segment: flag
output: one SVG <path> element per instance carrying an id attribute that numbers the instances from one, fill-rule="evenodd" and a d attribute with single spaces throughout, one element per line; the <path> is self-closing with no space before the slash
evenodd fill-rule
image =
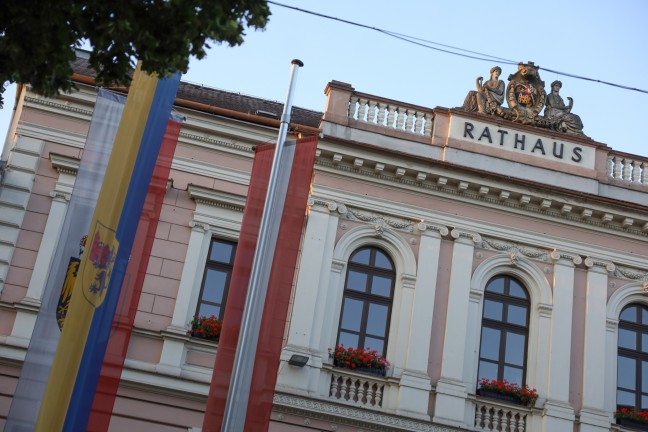
<path id="1" fill-rule="evenodd" d="M 135 236 L 131 257 L 122 286 L 116 314 L 113 320 L 112 328 L 102 366 L 99 380 L 95 394 L 87 430 L 95 432 L 108 430 L 117 392 L 142 288 L 161 211 L 173 158 L 181 125 L 181 118 L 175 117 L 168 122 L 158 158 L 155 167 Z"/>
<path id="2" fill-rule="evenodd" d="M 6 432 L 30 431 L 34 429 L 39 408 L 44 393 L 60 334 L 56 314 L 62 289 L 70 260 L 78 256 L 80 242 L 89 229 L 91 221 L 91 216 L 94 210 L 124 107 L 126 97 L 100 89 L 96 101 L 74 186 L 63 222 L 58 244 L 54 252 L 49 273 L 42 297 L 41 304 L 9 412 L 5 426 Z"/>
<path id="3" fill-rule="evenodd" d="M 286 153 L 289 149 L 294 153 L 291 172 L 281 218 L 270 277 L 256 353 L 249 353 L 255 359 L 246 417 L 245 430 L 251 432 L 268 430 L 270 416 L 292 286 L 312 177 L 317 137 L 286 141 Z M 251 273 L 251 265 L 255 251 L 274 153 L 275 145 L 257 146 L 250 182 L 224 317 L 203 426 L 203 432 L 220 431 L 222 423 L 239 334 L 241 329 L 241 321 Z"/>
<path id="4" fill-rule="evenodd" d="M 86 428 L 109 336 L 137 225 L 179 82 L 179 73 L 164 81 L 144 73 L 138 67 L 135 72 L 95 210 L 91 222 L 85 250 L 82 256 L 74 289 L 35 427 L 36 431 L 62 430 L 67 431 L 82 431 Z"/>

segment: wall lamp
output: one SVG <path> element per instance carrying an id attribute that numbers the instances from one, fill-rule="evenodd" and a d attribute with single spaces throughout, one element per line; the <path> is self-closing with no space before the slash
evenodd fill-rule
<path id="1" fill-rule="evenodd" d="M 306 365 L 310 357 L 306 356 L 297 354 L 293 354 L 288 361 L 288 364 L 293 366 L 302 367 Z"/>

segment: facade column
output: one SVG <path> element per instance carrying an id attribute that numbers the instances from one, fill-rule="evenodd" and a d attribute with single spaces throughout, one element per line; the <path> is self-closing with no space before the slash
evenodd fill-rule
<path id="1" fill-rule="evenodd" d="M 469 409 L 466 398 L 467 391 L 464 381 L 464 364 L 462 360 L 465 356 L 465 339 L 467 335 L 467 318 L 470 300 L 470 291 L 474 245 L 481 241 L 481 237 L 477 234 L 464 231 L 454 228 L 450 235 L 455 239 L 453 249 L 446 323 L 442 359 L 441 376 L 437 384 L 434 422 L 460 427 L 465 427 L 465 421 Z"/>
<path id="2" fill-rule="evenodd" d="M 192 221 L 190 225 L 192 229 L 188 245 L 186 258 L 184 264 L 172 319 L 170 326 L 163 333 L 164 341 L 159 363 L 156 367 L 157 372 L 169 375 L 178 376 L 180 375 L 185 353 L 184 344 L 187 331 L 186 324 L 191 321 L 194 312 L 191 308 L 192 303 L 195 304 L 196 287 L 202 277 L 204 262 L 209 246 L 211 235 L 209 224 Z"/>
<path id="3" fill-rule="evenodd" d="M 615 270 L 614 264 L 609 262 L 587 257 L 584 262 L 588 268 L 586 294 L 585 336 L 584 351 L 583 380 L 583 393 L 582 408 L 580 414 L 581 432 L 608 432 L 610 425 L 609 413 L 605 411 L 605 385 L 606 381 L 604 376 L 606 357 L 606 341 L 607 325 L 606 314 L 608 273 Z"/>
<path id="4" fill-rule="evenodd" d="M 11 334 L 7 339 L 7 343 L 18 346 L 27 347 L 33 331 L 52 262 L 59 240 L 76 176 L 76 170 L 64 170 L 59 167 L 59 178 L 54 189 L 50 194 L 52 202 L 27 291 L 25 296 L 16 306 L 16 315 Z"/>
<path id="5" fill-rule="evenodd" d="M 572 322 L 575 265 L 582 263 L 581 256 L 554 251 L 549 255 L 554 262 L 553 299 L 552 315 L 550 324 L 551 332 L 550 347 L 544 358 L 540 357 L 540 362 L 548 361 L 547 400 L 545 404 L 544 431 L 551 431 L 568 430 L 573 427 L 573 423 L 575 418 L 573 409 L 569 403 L 569 389 L 571 350 L 571 332 L 564 329 L 571 329 Z"/>
<path id="6" fill-rule="evenodd" d="M 449 231 L 446 227 L 430 225 L 422 222 L 417 225 L 421 232 L 415 285 L 413 291 L 413 301 L 406 352 L 405 368 L 401 374 L 397 414 L 429 420 L 429 402 L 431 387 L 430 378 L 427 371 L 429 358 L 434 304 L 435 298 L 441 237 L 447 235 Z"/>
<path id="7" fill-rule="evenodd" d="M 328 353 L 320 350 L 322 323 L 328 318 L 324 316 L 329 284 L 338 221 L 337 204 L 314 199 L 310 197 L 308 203 L 310 207 L 302 249 L 308 253 L 301 253 L 298 265 L 299 270 L 287 339 L 287 344 L 282 351 L 281 360 L 286 363 L 294 354 L 309 356 L 308 364 L 303 368 L 289 367 L 284 362 L 278 377 L 277 386 L 291 392 L 306 395 L 318 393 L 319 372 L 323 363 L 328 360 Z"/>

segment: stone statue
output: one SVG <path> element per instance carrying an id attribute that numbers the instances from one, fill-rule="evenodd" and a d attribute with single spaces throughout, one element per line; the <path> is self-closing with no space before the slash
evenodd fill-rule
<path id="1" fill-rule="evenodd" d="M 483 77 L 476 78 L 476 91 L 470 91 L 466 97 L 462 108 L 467 111 L 474 112 L 478 112 L 488 114 L 494 114 L 497 109 L 502 105 L 504 98 L 505 85 L 503 81 L 499 80 L 502 70 L 498 65 L 490 69 L 490 79 L 482 84 Z"/>
<path id="2" fill-rule="evenodd" d="M 519 63 L 517 72 L 508 76 L 509 83 L 507 87 L 507 95 L 508 109 L 500 111 L 502 112 L 497 114 L 504 118 L 515 122 L 542 127 L 537 118 L 545 103 L 546 93 L 544 89 L 544 81 L 540 78 L 539 71 L 539 67 L 532 62 L 526 63 Z"/>
<path id="3" fill-rule="evenodd" d="M 571 134 L 583 135 L 583 124 L 579 116 L 571 113 L 573 102 L 572 98 L 568 97 L 569 104 L 567 107 L 559 93 L 562 84 L 561 81 L 556 80 L 551 85 L 551 92 L 546 99 L 546 105 L 544 113 L 544 117 L 547 119 L 554 129 Z"/>

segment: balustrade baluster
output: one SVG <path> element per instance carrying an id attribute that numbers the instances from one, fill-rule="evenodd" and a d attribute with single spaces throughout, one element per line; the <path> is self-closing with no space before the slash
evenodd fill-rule
<path id="1" fill-rule="evenodd" d="M 520 414 L 519 416 L 517 428 L 518 429 L 517 432 L 525 432 L 526 422 L 526 417 Z"/>
<path id="2" fill-rule="evenodd" d="M 397 108 L 397 115 L 398 115 L 395 128 L 398 130 L 403 130 L 403 128 L 405 120 L 405 114 L 406 110 L 403 108 L 398 107 L 400 108 Z"/>
<path id="3" fill-rule="evenodd" d="M 474 426 L 480 430 L 485 430 L 482 426 L 483 415 L 482 412 L 482 406 L 478 405 L 476 409 L 475 416 L 475 424 Z"/>
<path id="4" fill-rule="evenodd" d="M 378 407 L 382 407 L 382 398 L 383 394 L 384 386 L 380 385 L 376 385 L 375 397 L 374 398 L 375 402 L 374 406 Z"/>
<path id="5" fill-rule="evenodd" d="M 367 118 L 367 122 L 372 124 L 375 123 L 376 111 L 377 103 L 378 102 L 369 100 L 368 103 L 369 108 Z"/>
<path id="6" fill-rule="evenodd" d="M 606 172 L 606 176 L 609 177 L 613 177 L 614 157 L 612 156 L 608 156 L 607 159 Z"/>
<path id="7" fill-rule="evenodd" d="M 433 119 L 433 118 L 432 114 L 426 113 L 425 114 L 424 136 L 431 136 L 432 131 Z"/>
<path id="8" fill-rule="evenodd" d="M 639 182 L 641 173 L 640 170 L 640 162 L 638 161 L 633 161 L 632 164 L 632 182 Z"/>
<path id="9" fill-rule="evenodd" d="M 332 374 L 332 380 L 330 390 L 330 396 L 334 397 L 334 398 L 338 399 L 337 395 L 339 386 L 338 381 L 340 377 L 336 374 Z"/>
<path id="10" fill-rule="evenodd" d="M 348 382 L 351 380 L 345 377 L 342 377 L 342 381 L 340 387 L 340 399 L 347 400 L 349 400 L 348 396 L 349 392 L 349 386 Z"/>
<path id="11" fill-rule="evenodd" d="M 486 410 L 484 424 L 484 430 L 493 430 L 492 428 L 494 424 L 495 409 L 491 408 L 490 408 L 486 406 Z"/>
<path id="12" fill-rule="evenodd" d="M 641 183 L 644 185 L 648 184 L 648 164 L 646 163 L 642 163 L 641 166 L 642 173 L 641 174 Z"/>
<path id="13" fill-rule="evenodd" d="M 367 101 L 368 100 L 360 98 L 359 101 L 358 117 L 357 118 L 358 121 L 365 121 L 366 107 Z"/>
<path id="14" fill-rule="evenodd" d="M 624 160 L 623 173 L 623 180 L 628 181 L 632 180 L 631 179 L 631 172 L 632 168 L 631 161 L 627 159 Z"/>
<path id="15" fill-rule="evenodd" d="M 356 114 L 357 108 L 357 104 L 359 100 L 360 99 L 356 96 L 351 96 L 350 99 L 349 109 L 348 112 L 348 116 L 350 119 L 354 119 Z"/>
<path id="16" fill-rule="evenodd" d="M 385 113 L 386 105 L 385 103 L 379 102 L 377 106 L 378 106 L 377 124 L 380 126 L 385 126 L 384 122 L 385 120 Z"/>
<path id="17" fill-rule="evenodd" d="M 613 169 L 613 177 L 617 179 L 621 179 L 622 177 L 621 173 L 622 169 L 622 163 L 623 159 L 619 157 L 615 156 L 613 159 L 614 166 Z"/>
<path id="18" fill-rule="evenodd" d="M 503 414 L 501 410 L 497 410 L 494 412 L 493 419 L 493 430 L 497 431 L 501 431 L 501 420 L 502 414 Z"/>
<path id="19" fill-rule="evenodd" d="M 390 105 L 387 107 L 388 113 L 386 127 L 389 128 L 393 128 L 394 126 L 395 117 L 396 107 Z"/>
<path id="20" fill-rule="evenodd" d="M 406 119 L 405 130 L 407 132 L 412 132 L 413 125 L 414 119 L 415 111 L 408 108 L 405 112 L 407 117 Z"/>
<path id="21" fill-rule="evenodd" d="M 362 405 L 369 405 L 369 402 L 368 398 L 365 402 L 365 385 L 369 385 L 365 382 L 360 382 L 358 389 L 357 398 L 358 396 L 358 403 Z"/>
<path id="22" fill-rule="evenodd" d="M 356 389 L 358 385 L 358 380 L 356 379 L 350 379 L 349 390 L 349 398 L 348 400 L 352 402 L 356 402 L 356 394 L 357 390 Z"/>

